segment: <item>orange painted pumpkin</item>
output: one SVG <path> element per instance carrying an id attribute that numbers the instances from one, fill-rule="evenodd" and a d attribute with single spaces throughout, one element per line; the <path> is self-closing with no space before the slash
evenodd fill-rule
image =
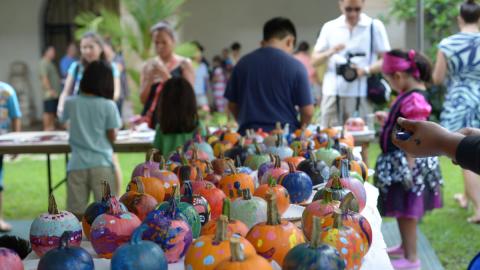
<path id="1" fill-rule="evenodd" d="M 302 215 L 302 228 L 305 235 L 307 239 L 311 239 L 313 228 L 313 220 L 316 216 L 320 218 L 326 215 L 331 214 L 334 210 L 339 208 L 341 202 L 333 199 L 331 190 L 327 189 L 324 193 L 323 199 L 315 201 L 306 207 Z"/>
<path id="2" fill-rule="evenodd" d="M 241 137 L 239 133 L 231 131 L 232 130 L 228 129 L 227 130 L 223 135 L 223 140 L 230 142 L 233 145 L 237 144 Z"/>
<path id="3" fill-rule="evenodd" d="M 194 241 L 187 251 L 184 262 L 185 266 L 185 269 L 198 270 L 214 270 L 223 260 L 228 260 L 231 255 L 229 242 L 227 236 L 227 217 L 221 215 L 217 222 L 217 229 L 215 234 L 205 235 L 201 236 Z M 255 250 L 251 244 L 243 237 L 235 235 L 243 245 L 247 255 L 255 255 Z"/>
<path id="4" fill-rule="evenodd" d="M 349 133 L 344 130 L 346 129 L 342 129 L 342 131 L 337 136 L 339 135 L 339 142 L 347 145 L 352 148 L 355 147 L 355 140 L 352 134 Z"/>
<path id="5" fill-rule="evenodd" d="M 321 133 L 326 133 L 330 138 L 334 138 L 339 132 L 337 129 L 330 127 L 328 127 L 321 130 Z"/>
<path id="6" fill-rule="evenodd" d="M 249 229 L 242 221 L 236 220 L 231 218 L 230 210 L 231 204 L 229 199 L 225 198 L 223 201 L 222 210 L 222 215 L 226 216 L 228 221 L 227 228 L 227 237 L 231 237 L 234 233 L 246 238 Z M 218 218 L 211 220 L 206 224 L 202 227 L 201 234 L 202 235 L 214 234 L 216 230 Z"/>
<path id="7" fill-rule="evenodd" d="M 218 141 L 213 142 L 212 146 L 213 148 L 215 158 L 216 157 L 220 157 L 222 153 L 226 153 L 225 152 L 233 147 L 233 144 L 229 141 L 222 141 L 218 140 Z"/>
<path id="8" fill-rule="evenodd" d="M 304 128 L 306 127 L 301 127 L 303 128 L 297 129 L 294 133 L 294 134 L 296 137 L 297 138 L 302 138 L 300 137 L 307 138 L 308 138 L 312 136 L 312 132 L 308 129 Z"/>
<path id="9" fill-rule="evenodd" d="M 298 156 L 296 152 L 294 152 L 294 156 L 285 158 L 284 161 L 288 163 L 292 163 L 293 164 L 296 169 L 300 163 L 305 160 L 305 157 L 301 156 Z"/>
<path id="10" fill-rule="evenodd" d="M 254 182 L 251 176 L 247 174 L 243 173 L 238 173 L 234 165 L 229 163 L 231 174 L 223 176 L 219 183 L 219 188 L 223 190 L 227 197 L 233 200 L 237 198 L 242 197 L 242 189 L 249 189 L 253 195 L 254 189 Z"/>
<path id="11" fill-rule="evenodd" d="M 197 168 L 197 177 L 200 176 L 206 176 L 206 170 L 208 165 L 207 161 L 198 158 L 198 149 L 196 146 L 192 146 L 192 157 L 189 161 L 190 165 Z M 195 180 L 195 178 L 191 179 L 194 180 Z"/>
<path id="12" fill-rule="evenodd" d="M 230 241 L 231 258 L 220 263 L 215 269 L 218 270 L 260 270 L 258 269 L 265 270 L 273 270 L 272 266 L 267 260 L 262 257 L 255 254 L 248 256 L 246 255 L 243 246 L 242 248 L 242 243 L 238 239 L 232 238 Z"/>
<path id="13" fill-rule="evenodd" d="M 145 170 L 145 173 L 143 177 L 138 176 L 131 180 L 137 179 L 141 181 L 143 185 L 144 189 L 144 192 L 150 195 L 155 198 L 157 202 L 161 202 L 164 201 L 165 195 L 165 193 L 164 182 L 156 178 L 150 177 L 149 171 Z M 127 191 L 138 191 L 137 186 L 132 181 L 128 184 L 127 189 Z"/>
<path id="14" fill-rule="evenodd" d="M 173 197 L 173 186 L 178 185 L 180 185 L 180 182 L 176 174 L 171 171 L 166 169 L 166 164 L 165 160 L 162 156 L 160 159 L 160 163 L 159 170 L 156 172 L 155 177 L 162 181 L 164 185 L 165 195 L 165 196 L 164 200 L 168 200 L 172 195 Z"/>
<path id="15" fill-rule="evenodd" d="M 254 196 L 260 197 L 266 200 L 269 192 L 273 192 L 276 196 L 276 200 L 278 211 L 281 215 L 286 212 L 290 205 L 290 197 L 288 192 L 283 186 L 279 185 L 277 185 L 277 180 L 271 176 L 269 184 L 264 184 L 260 185 L 254 193 Z"/>
<path id="16" fill-rule="evenodd" d="M 322 241 L 336 248 L 340 255 L 345 261 L 347 270 L 360 269 L 361 266 L 365 248 L 361 235 L 352 228 L 348 226 L 343 225 L 342 216 L 341 210 L 338 209 L 334 211 L 333 217 L 334 221 L 332 226 L 325 229 L 322 233 L 321 237 Z"/>
<path id="17" fill-rule="evenodd" d="M 120 198 L 120 202 L 124 204 L 130 212 L 134 213 L 142 222 L 149 212 L 155 209 L 155 208 L 158 203 L 156 199 L 150 195 L 144 192 L 144 187 L 142 182 L 138 178 L 134 178 L 134 179 L 129 187 L 135 185 L 137 191 L 131 191 L 127 189 L 127 193 L 126 193 Z"/>
<path id="18" fill-rule="evenodd" d="M 221 215 L 222 209 L 223 201 L 226 197 L 225 193 L 220 189 L 216 188 L 212 183 L 208 182 L 207 183 L 204 188 L 199 189 L 196 193 L 204 197 L 208 202 L 210 206 L 211 210 L 211 217 L 212 219 L 216 219 Z"/>
<path id="19" fill-rule="evenodd" d="M 252 243 L 259 255 L 270 261 L 275 260 L 280 265 L 282 265 L 284 258 L 288 251 L 297 245 L 305 242 L 303 234 L 294 224 L 285 220 L 281 220 L 278 211 L 276 201 L 276 197 L 274 194 L 270 193 L 267 200 L 267 221 L 258 224 L 251 228 L 246 238 Z"/>
<path id="20" fill-rule="evenodd" d="M 197 167 L 190 165 L 188 161 L 183 156 L 181 157 L 182 161 L 182 165 L 176 167 L 173 171 L 177 176 L 181 184 L 182 186 L 184 182 L 185 181 L 189 180 L 193 181 L 197 179 L 197 173 L 198 175 Z"/>

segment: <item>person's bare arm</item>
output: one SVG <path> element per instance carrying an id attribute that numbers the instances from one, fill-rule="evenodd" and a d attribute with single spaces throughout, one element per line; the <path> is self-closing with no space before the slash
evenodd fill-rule
<path id="1" fill-rule="evenodd" d="M 307 127 L 310 123 L 313 117 L 314 111 L 314 106 L 312 105 L 308 105 L 300 108 L 300 123 L 302 127 Z"/>
<path id="2" fill-rule="evenodd" d="M 64 87 L 60 95 L 57 108 L 57 116 L 60 117 L 62 116 L 65 101 L 67 97 L 71 95 L 73 93 L 70 93 L 71 89 L 73 88 L 74 80 L 73 76 L 69 75 L 67 75 L 67 78 L 66 78 Z"/>
<path id="3" fill-rule="evenodd" d="M 141 88 L 140 96 L 140 100 L 142 104 L 145 104 L 148 98 L 150 91 L 151 86 L 153 83 L 153 79 L 151 75 L 149 73 L 149 69 L 150 69 L 148 64 L 145 64 L 143 68 L 142 69 L 140 76 L 140 90 Z"/>
<path id="4" fill-rule="evenodd" d="M 442 85 L 444 81 L 447 74 L 447 62 L 444 54 L 439 50 L 438 49 L 437 56 L 437 57 L 434 69 L 432 76 L 433 83 L 436 85 Z"/>
<path id="5" fill-rule="evenodd" d="M 233 116 L 234 116 L 235 120 L 237 120 L 238 122 L 239 109 L 237 104 L 233 102 L 228 102 L 228 109 Z"/>
<path id="6" fill-rule="evenodd" d="M 118 77 L 114 77 L 114 91 L 113 100 L 116 101 L 120 98 L 121 91 L 121 87 L 120 78 Z"/>
<path id="7" fill-rule="evenodd" d="M 108 129 L 106 133 L 107 133 L 107 137 L 110 143 L 113 145 L 116 139 L 116 133 L 117 133 L 115 129 Z"/>
<path id="8" fill-rule="evenodd" d="M 184 61 L 182 64 L 182 73 L 184 78 L 188 81 L 189 81 L 193 88 L 195 81 L 195 71 L 191 62 L 189 61 Z"/>
<path id="9" fill-rule="evenodd" d="M 20 132 L 21 130 L 21 122 L 20 118 L 13 118 L 11 122 L 11 130 L 14 132 Z"/>
<path id="10" fill-rule="evenodd" d="M 313 52 L 312 55 L 312 64 L 315 68 L 316 67 L 324 63 L 332 56 L 336 53 L 344 49 L 345 47 L 345 45 L 343 44 L 339 44 L 322 52 Z"/>

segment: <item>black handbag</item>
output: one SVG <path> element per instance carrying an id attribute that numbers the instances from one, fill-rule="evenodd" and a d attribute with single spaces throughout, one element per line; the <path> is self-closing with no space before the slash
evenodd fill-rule
<path id="1" fill-rule="evenodd" d="M 383 77 L 380 73 L 378 74 L 374 74 L 370 75 L 367 79 L 367 98 L 373 103 L 378 105 L 382 105 L 389 101 L 391 92 L 391 89 L 387 81 Z M 373 37 L 374 33 L 374 18 L 372 21 L 370 28 L 370 65 L 372 62 L 374 52 L 373 47 L 374 47 L 373 43 L 374 41 Z"/>

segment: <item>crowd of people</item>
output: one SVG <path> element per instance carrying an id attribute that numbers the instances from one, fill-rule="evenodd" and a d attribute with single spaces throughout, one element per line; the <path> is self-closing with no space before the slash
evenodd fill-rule
<path id="1" fill-rule="evenodd" d="M 229 112 L 238 123 L 238 132 L 244 135 L 247 129 L 274 130 L 276 123 L 289 124 L 291 131 L 311 124 L 315 104 L 319 105 L 321 112 L 320 124 L 325 127 L 341 125 L 349 118 L 355 116 L 364 118 L 374 113 L 382 128 L 379 138 L 381 153 L 376 162 L 375 184 L 380 190 L 379 207 L 381 214 L 397 219 L 402 240 L 401 245 L 387 249 L 395 269 L 420 268 L 420 263 L 416 248 L 417 223 L 427 211 L 442 207 L 441 187 L 443 182 L 437 155 L 447 155 L 464 167 L 465 193 L 454 196 L 463 208 L 472 202 L 475 211 L 469 222 L 480 223 L 480 180 L 478 174 L 480 119 L 478 108 L 480 104 L 480 66 L 476 61 L 476 55 L 480 48 L 480 6 L 473 0 L 467 0 L 461 5 L 458 20 L 460 32 L 441 41 L 434 67 L 426 56 L 415 50 L 391 49 L 386 29 L 381 21 L 367 16 L 363 11 L 366 0 L 339 0 L 341 16 L 324 24 L 312 50 L 307 42 L 297 44 L 297 30 L 293 22 L 283 17 L 272 18 L 264 24 L 261 47 L 242 56 L 240 42 L 235 42 L 208 62 L 203 53 L 204 49 L 199 42 L 193 42 L 199 51 L 190 59 L 174 52 L 177 39 L 174 28 L 163 20 L 150 28 L 155 55 L 145 63 L 141 71 L 139 93 L 143 108 L 140 120 L 156 131 L 153 144 L 162 154 L 167 155 L 198 133 L 205 134 L 205 128 L 199 116 L 198 110 Z M 112 149 L 116 129 L 121 127 L 122 104 L 129 94 L 123 57 L 96 33 L 85 33 L 80 41 L 80 55 L 77 60 L 75 44 L 70 45 L 60 64 L 60 76 L 53 62 L 56 53 L 53 47 L 47 47 L 43 52 L 39 70 L 44 98 L 44 130 L 54 130 L 56 116 L 62 122 L 68 122 L 72 155 L 68 165 L 67 210 L 79 215 L 83 212 L 91 190 L 96 200 L 102 197 L 94 182 L 108 180 L 118 195 L 122 186 L 119 162 Z M 8 116 L 0 125 L 0 129 L 18 131 L 20 114 L 14 90 L 6 84 L 0 83 L 2 109 L 6 110 Z M 444 84 L 448 89 L 440 126 L 427 122 L 432 111 L 427 92 L 431 84 Z M 378 86 L 380 73 L 396 94 L 396 99 L 390 104 L 389 111 L 373 111 L 375 98 L 389 90 Z M 409 139 L 401 140 L 394 135 L 400 127 L 412 134 Z M 2 218 L 0 213 L 0 230 L 9 230 L 10 226 Z M 324 66 L 325 72 L 322 81 L 317 75 L 319 66 Z M 0 210 L 2 189 L 0 177 Z"/>

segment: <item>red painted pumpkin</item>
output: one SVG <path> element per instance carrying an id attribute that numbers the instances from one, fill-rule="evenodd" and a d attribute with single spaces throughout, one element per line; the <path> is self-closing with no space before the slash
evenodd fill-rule
<path id="1" fill-rule="evenodd" d="M 87 238 L 90 239 L 90 235 L 91 225 L 95 219 L 95 218 L 104 213 L 108 212 L 108 201 L 111 196 L 111 191 L 108 182 L 104 181 L 102 183 L 103 191 L 103 195 L 101 201 L 97 202 L 92 202 L 87 208 L 82 218 L 82 223 L 83 231 Z"/>
<path id="2" fill-rule="evenodd" d="M 249 189 L 252 194 L 254 191 L 254 182 L 251 176 L 247 174 L 243 173 L 237 173 L 236 168 L 231 164 L 229 164 L 231 173 L 228 175 L 226 175 L 220 180 L 219 187 L 232 201 L 237 198 L 242 197 L 242 189 Z"/>
<path id="3" fill-rule="evenodd" d="M 92 225 L 90 237 L 93 248 L 100 258 L 111 258 L 116 249 L 120 246 L 128 242 L 132 233 L 141 223 L 137 216 L 129 212 L 125 212 L 121 209 L 120 204 L 114 196 L 109 199 L 109 210 L 108 212 L 97 217 Z"/>
<path id="4" fill-rule="evenodd" d="M 220 157 L 219 157 L 211 162 L 211 165 L 213 169 L 213 172 L 218 175 L 223 175 L 228 167 L 227 163 L 232 162 L 233 162 L 233 160 L 229 158 L 225 158 L 223 153 L 221 153 Z"/>
<path id="5" fill-rule="evenodd" d="M 182 202 L 185 202 L 191 204 L 195 209 L 199 216 L 201 225 L 203 226 L 205 224 L 209 221 L 211 216 L 210 213 L 210 206 L 208 202 L 203 196 L 196 194 L 194 194 L 191 186 L 190 182 L 185 182 L 185 194 L 181 199 Z"/>
<path id="6" fill-rule="evenodd" d="M 213 184 L 214 184 L 217 188 L 218 186 L 223 174 L 222 175 L 218 174 L 215 173 L 211 164 L 210 163 L 207 167 L 206 171 L 206 175 L 204 178 L 204 180 L 209 182 Z"/>
<path id="7" fill-rule="evenodd" d="M 340 201 L 334 200 L 332 196 L 332 192 L 330 190 L 326 190 L 323 199 L 315 201 L 306 207 L 302 215 L 302 228 L 305 235 L 307 239 L 311 239 L 313 227 L 313 219 L 318 216 L 319 218 L 332 213 L 336 209 L 340 206 Z"/>
<path id="8" fill-rule="evenodd" d="M 137 179 L 142 182 L 144 188 L 144 192 L 150 195 L 155 198 L 157 202 L 161 202 L 163 201 L 165 197 L 165 193 L 164 182 L 156 178 L 151 177 L 149 173 L 149 171 L 145 170 L 144 172 L 144 176 L 142 177 L 134 177 Z M 138 191 L 137 189 L 137 185 L 135 185 L 132 181 L 128 184 L 127 189 L 127 191 Z"/>
<path id="9" fill-rule="evenodd" d="M 254 196 L 256 196 L 262 198 L 266 200 L 268 195 L 268 193 L 273 192 L 276 196 L 276 200 L 278 211 L 281 215 L 286 212 L 290 205 L 290 197 L 288 192 L 283 186 L 279 185 L 277 185 L 277 180 L 276 180 L 272 177 L 269 184 L 264 184 L 258 187 L 254 194 Z"/>
<path id="10" fill-rule="evenodd" d="M 211 218 L 213 219 L 217 219 L 221 214 L 223 201 L 226 197 L 225 193 L 220 189 L 216 188 L 213 184 L 209 183 L 203 188 L 198 190 L 197 193 L 205 198 L 208 202 L 210 206 L 211 210 Z"/>
<path id="11" fill-rule="evenodd" d="M 230 241 L 231 258 L 223 261 L 214 269 L 219 270 L 256 270 L 260 269 L 265 270 L 273 270 L 272 266 L 267 260 L 262 257 L 255 254 L 251 255 L 246 254 L 240 240 L 232 238 Z"/>
<path id="12" fill-rule="evenodd" d="M 135 214 L 140 220 L 144 220 L 146 216 L 150 211 L 154 210 L 158 203 L 156 199 L 150 195 L 144 192 L 144 187 L 142 181 L 135 177 L 130 186 L 135 185 L 137 191 L 133 191 L 127 190 L 127 192 L 120 198 L 120 202 L 124 204 L 129 211 L 130 212 Z"/>
<path id="13" fill-rule="evenodd" d="M 280 265 L 282 265 L 285 256 L 292 247 L 305 242 L 303 234 L 294 224 L 285 220 L 281 220 L 277 207 L 275 194 L 269 193 L 267 200 L 267 221 L 255 225 L 249 232 L 246 237 L 248 241 L 253 244 L 258 254 L 270 261 L 275 260 Z"/>
<path id="14" fill-rule="evenodd" d="M 223 261 L 228 259 L 231 256 L 229 242 L 227 236 L 227 217 L 221 215 L 217 222 L 216 233 L 208 235 L 202 235 L 194 241 L 188 250 L 185 257 L 185 269 L 198 270 L 214 270 Z M 235 235 L 243 245 L 247 255 L 255 255 L 255 250 L 249 242 L 241 236 Z"/>
<path id="15" fill-rule="evenodd" d="M 249 229 L 244 223 L 238 220 L 231 219 L 230 208 L 231 203 L 229 199 L 225 198 L 223 201 L 222 210 L 222 215 L 226 217 L 228 221 L 227 228 L 227 237 L 231 237 L 233 234 L 237 234 L 245 238 Z M 211 220 L 206 224 L 202 227 L 201 235 L 205 235 L 214 234 L 216 230 L 218 218 Z"/>

